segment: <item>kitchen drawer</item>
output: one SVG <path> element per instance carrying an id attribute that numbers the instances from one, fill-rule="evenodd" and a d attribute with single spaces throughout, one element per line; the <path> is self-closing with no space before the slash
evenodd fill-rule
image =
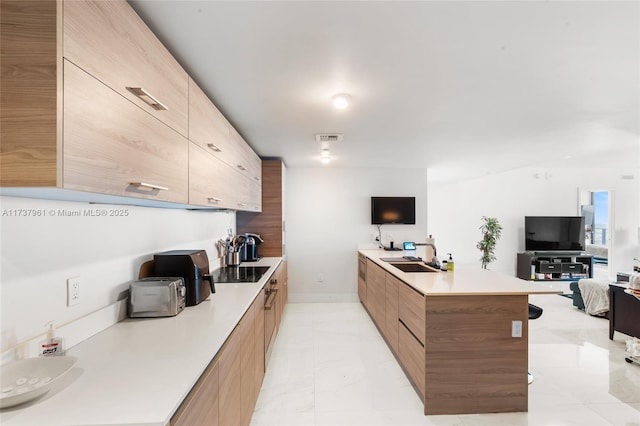
<path id="1" fill-rule="evenodd" d="M 537 272 L 542 273 L 558 273 L 562 272 L 562 264 L 559 262 L 538 262 L 538 267 Z"/>
<path id="2" fill-rule="evenodd" d="M 64 31 L 63 56 L 89 73 L 120 94 L 183 135 L 188 136 L 188 75 L 125 0 L 110 0 L 90 1 L 64 1 Z M 143 89 L 149 96 L 132 93 L 137 89 Z M 160 103 L 152 106 L 153 98 Z M 161 104 L 167 109 L 159 109 Z"/>
<path id="3" fill-rule="evenodd" d="M 164 124 L 154 118 L 73 64 L 64 60 L 64 141 L 63 176 L 64 188 L 91 192 L 182 203 L 188 203 L 188 140 Z"/>
<path id="4" fill-rule="evenodd" d="M 385 329 L 386 321 L 385 316 L 386 302 L 385 279 L 386 272 L 379 266 L 370 260 L 367 260 L 367 304 L 366 306 L 371 316 L 383 335 L 385 334 Z"/>
<path id="5" fill-rule="evenodd" d="M 411 332 L 419 340 L 421 344 L 424 344 L 425 334 L 425 304 L 424 295 L 423 295 L 405 283 L 401 282 L 399 286 L 399 293 L 398 314 L 399 318 Z"/>
<path id="6" fill-rule="evenodd" d="M 424 398 L 426 381 L 425 372 L 425 348 L 409 330 L 403 322 L 399 320 L 398 333 L 398 357 L 404 368 L 411 380 L 418 389 L 420 393 L 421 398 Z"/>

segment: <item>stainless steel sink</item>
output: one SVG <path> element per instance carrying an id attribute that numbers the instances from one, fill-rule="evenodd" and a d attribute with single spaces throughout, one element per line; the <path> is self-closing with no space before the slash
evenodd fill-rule
<path id="1" fill-rule="evenodd" d="M 437 271 L 418 263 L 391 263 L 393 266 L 399 269 L 404 272 L 437 272 Z"/>

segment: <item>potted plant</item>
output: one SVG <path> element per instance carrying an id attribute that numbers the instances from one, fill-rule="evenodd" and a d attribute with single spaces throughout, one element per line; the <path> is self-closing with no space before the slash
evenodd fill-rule
<path id="1" fill-rule="evenodd" d="M 480 228 L 482 235 L 482 239 L 477 243 L 477 247 L 482 253 L 481 259 L 483 269 L 487 269 L 487 265 L 496 259 L 494 252 L 497 242 L 501 235 L 502 228 L 497 218 L 483 216 L 482 219 L 483 222 Z"/>

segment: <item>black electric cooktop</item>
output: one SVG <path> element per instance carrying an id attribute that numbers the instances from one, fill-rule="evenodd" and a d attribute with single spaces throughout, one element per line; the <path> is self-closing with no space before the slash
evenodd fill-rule
<path id="1" fill-rule="evenodd" d="M 213 278 L 214 283 L 250 283 L 259 281 L 264 273 L 269 269 L 269 267 L 263 266 L 227 266 L 213 271 L 211 274 Z"/>

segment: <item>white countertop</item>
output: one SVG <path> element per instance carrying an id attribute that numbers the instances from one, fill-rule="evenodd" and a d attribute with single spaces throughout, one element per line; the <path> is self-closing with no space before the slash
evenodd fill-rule
<path id="1" fill-rule="evenodd" d="M 42 398 L 20 406 L 3 410 L 0 414 L 0 422 L 3 426 L 24 425 L 165 425 L 202 374 L 281 261 L 281 258 L 264 258 L 257 262 L 247 263 L 242 266 L 271 266 L 258 283 L 215 284 L 216 293 L 198 305 L 188 307 L 175 317 L 124 320 L 68 350 L 67 354 L 79 358 L 76 366 Z"/>
<path id="2" fill-rule="evenodd" d="M 561 292 L 553 290 L 538 283 L 534 283 L 482 268 L 478 265 L 466 265 L 455 262 L 454 271 L 406 273 L 380 258 L 403 257 L 403 251 L 385 251 L 381 249 L 359 250 L 359 252 L 387 271 L 409 285 L 427 296 L 495 295 L 546 294 L 556 294 Z M 416 256 L 420 256 L 419 250 Z"/>

